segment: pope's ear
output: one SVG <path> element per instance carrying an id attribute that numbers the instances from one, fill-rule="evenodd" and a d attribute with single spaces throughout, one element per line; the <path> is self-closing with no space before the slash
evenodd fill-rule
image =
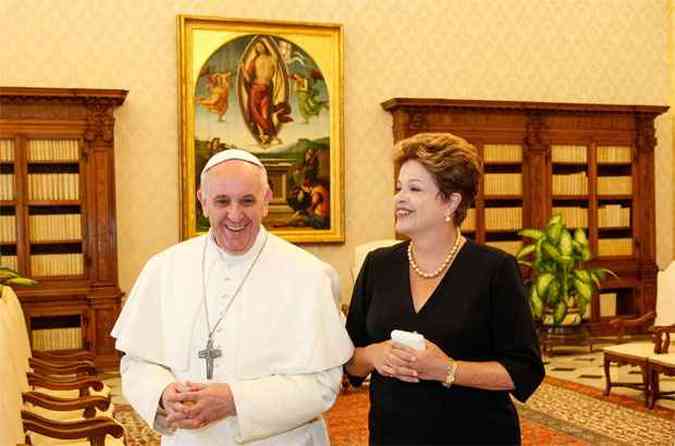
<path id="1" fill-rule="evenodd" d="M 197 192 L 197 198 L 200 204 L 204 217 L 208 218 L 207 210 L 205 204 L 205 198 L 202 190 L 200 187 Z"/>

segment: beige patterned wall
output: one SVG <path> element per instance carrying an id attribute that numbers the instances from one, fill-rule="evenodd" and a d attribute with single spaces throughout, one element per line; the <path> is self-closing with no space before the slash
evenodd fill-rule
<path id="1" fill-rule="evenodd" d="M 193 14 L 248 18 L 334 22 L 345 24 L 345 112 L 347 243 L 336 246 L 314 246 L 307 248 L 335 266 L 343 277 L 345 299 L 349 293 L 353 247 L 368 240 L 392 237 L 392 169 L 389 159 L 392 140 L 390 116 L 380 109 L 379 102 L 394 96 L 615 103 L 666 104 L 669 96 L 668 71 L 665 59 L 667 20 L 665 0 L 241 0 L 196 1 L 138 0 L 1 0 L 0 5 L 0 26 L 3 43 L 0 52 L 0 85 L 62 87 L 118 88 L 131 90 L 127 100 L 118 113 L 116 157 L 120 282 L 126 292 L 149 256 L 178 240 L 178 188 L 176 14 Z M 673 255 L 672 123 L 669 117 L 658 120 L 657 184 L 658 262 L 663 266 Z"/>

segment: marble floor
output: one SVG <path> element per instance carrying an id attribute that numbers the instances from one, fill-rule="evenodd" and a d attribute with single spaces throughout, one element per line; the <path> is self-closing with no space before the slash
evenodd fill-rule
<path id="1" fill-rule="evenodd" d="M 553 354 L 547 354 L 544 358 L 547 375 L 601 389 L 605 389 L 605 380 L 603 366 L 602 344 L 594 344 L 593 351 L 589 351 L 589 347 L 555 347 Z M 641 370 L 637 367 L 611 365 L 610 374 L 612 381 L 634 382 L 638 383 L 642 381 Z M 117 372 L 104 372 L 99 377 L 112 388 L 112 403 L 117 404 L 126 404 L 126 399 L 121 395 L 120 378 Z M 612 388 L 612 394 L 624 395 L 634 397 L 638 399 L 643 399 L 641 392 L 637 390 L 628 388 Z M 666 377 L 662 375 L 660 379 L 661 390 L 675 390 L 675 377 Z M 675 400 L 659 399 L 657 405 L 675 410 Z"/>

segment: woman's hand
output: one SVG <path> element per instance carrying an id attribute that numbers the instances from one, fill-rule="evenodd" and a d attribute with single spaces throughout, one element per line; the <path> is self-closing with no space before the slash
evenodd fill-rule
<path id="1" fill-rule="evenodd" d="M 426 350 L 417 350 L 398 344 L 394 344 L 392 348 L 392 354 L 401 360 L 403 369 L 415 372 L 418 379 L 429 380 L 435 380 L 444 382 L 447 376 L 449 357 L 435 344 L 425 339 Z"/>
<path id="2" fill-rule="evenodd" d="M 367 346 L 369 361 L 372 366 L 380 375 L 397 379 L 407 382 L 419 382 L 416 371 L 409 367 L 409 360 L 406 359 L 407 355 L 405 351 L 399 349 L 404 347 L 389 340 L 375 344 Z"/>

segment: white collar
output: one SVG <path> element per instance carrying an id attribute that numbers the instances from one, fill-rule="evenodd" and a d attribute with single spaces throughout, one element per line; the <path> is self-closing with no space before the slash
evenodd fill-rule
<path id="1" fill-rule="evenodd" d="M 224 263 L 228 266 L 243 265 L 248 263 L 254 259 L 266 239 L 267 231 L 261 224 L 255 242 L 248 251 L 240 255 L 234 255 L 227 252 L 216 243 L 214 231 L 210 228 L 207 237 L 207 256 L 206 260 L 208 264 L 216 260 Z"/>

